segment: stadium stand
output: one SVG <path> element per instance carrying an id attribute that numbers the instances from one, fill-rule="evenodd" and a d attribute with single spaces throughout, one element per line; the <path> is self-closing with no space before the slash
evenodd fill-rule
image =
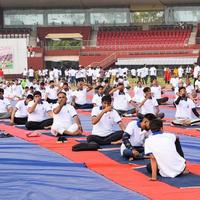
<path id="1" fill-rule="evenodd" d="M 140 46 L 147 47 L 152 46 L 157 47 L 161 47 L 165 46 L 166 47 L 182 47 L 186 45 L 191 33 L 191 28 L 180 29 L 180 28 L 163 29 L 157 30 L 136 30 L 128 29 L 130 28 L 120 30 L 118 29 L 111 29 L 111 30 L 102 28 L 98 31 L 97 40 L 97 44 L 98 46 L 102 46 L 105 48 L 111 45 L 111 46 L 115 46 L 119 47 L 124 46 L 126 47 L 127 45 L 130 47 L 135 46 L 139 47 Z"/>

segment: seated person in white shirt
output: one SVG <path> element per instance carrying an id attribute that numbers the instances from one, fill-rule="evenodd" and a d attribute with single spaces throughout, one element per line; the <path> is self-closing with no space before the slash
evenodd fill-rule
<path id="1" fill-rule="evenodd" d="M 137 85 L 135 86 L 133 90 L 134 90 L 134 97 L 132 99 L 134 102 L 139 103 L 140 103 L 144 96 L 144 92 L 143 91 L 144 87 L 142 85 L 142 81 L 138 80 L 140 81 L 137 81 Z"/>
<path id="2" fill-rule="evenodd" d="M 200 93 L 200 74 L 195 82 L 195 89 L 197 93 Z"/>
<path id="3" fill-rule="evenodd" d="M 141 119 L 137 121 L 131 121 L 127 126 L 124 132 L 122 139 L 123 143 L 122 142 L 120 153 L 121 151 L 121 156 L 123 156 L 130 160 L 136 159 L 140 159 L 144 158 L 143 155 L 144 151 L 144 147 L 143 147 L 145 139 L 151 134 L 149 131 L 149 127 L 150 121 L 156 118 L 154 114 L 149 113 L 144 115 L 143 119 Z"/>
<path id="4" fill-rule="evenodd" d="M 195 90 L 194 85 L 192 85 L 190 79 L 188 78 L 186 78 L 186 90 L 187 94 L 191 99 L 196 100 L 197 98 L 196 99 L 197 95 L 197 94 Z"/>
<path id="5" fill-rule="evenodd" d="M 88 92 L 93 89 L 92 86 L 91 86 L 87 84 L 82 81 L 81 81 L 77 83 L 77 90 L 73 92 L 72 102 L 73 104 L 76 109 L 89 109 L 93 108 L 93 104 L 91 103 L 87 103 L 87 92 Z M 84 88 L 85 85 L 88 88 Z"/>
<path id="6" fill-rule="evenodd" d="M 10 118 L 12 112 L 12 108 L 10 103 L 8 99 L 4 98 L 4 89 L 0 88 L 0 119 L 6 119 Z"/>
<path id="7" fill-rule="evenodd" d="M 40 88 L 39 86 L 38 91 L 40 91 L 42 95 L 42 100 L 45 100 L 46 96 L 46 89 L 45 84 L 46 83 L 42 82 L 40 84 Z"/>
<path id="8" fill-rule="evenodd" d="M 33 97 L 34 95 L 34 100 L 28 103 L 28 120 L 26 124 L 26 128 L 29 130 L 36 130 L 45 129 L 53 124 L 53 121 L 51 108 L 49 103 L 45 101 L 42 101 L 41 96 L 41 92 L 37 91 L 35 91 Z"/>
<path id="9" fill-rule="evenodd" d="M 59 92 L 58 95 L 58 103 L 54 104 L 53 107 L 53 124 L 51 127 L 51 133 L 54 135 L 77 135 L 81 134 L 82 130 L 82 126 L 81 125 L 80 120 L 76 111 L 74 108 L 74 107 L 67 103 L 67 100 L 66 93 L 62 92 Z M 74 124 L 73 122 L 74 120 Z"/>
<path id="10" fill-rule="evenodd" d="M 52 79 L 49 83 L 49 86 L 46 90 L 46 96 L 45 98 L 48 103 L 53 104 L 57 103 L 57 94 L 59 90 L 59 88 L 55 86 L 55 83 Z"/>
<path id="11" fill-rule="evenodd" d="M 113 102 L 113 108 L 121 115 L 125 116 L 134 114 L 136 111 L 136 109 L 134 108 L 129 108 L 129 104 L 132 103 L 133 105 L 133 102 L 130 96 L 127 92 L 124 91 L 124 84 L 122 83 L 118 83 L 118 87 L 115 88 L 111 90 L 109 94 L 113 96 L 114 101 Z"/>
<path id="12" fill-rule="evenodd" d="M 162 93 L 162 89 L 160 85 L 158 85 L 158 83 L 157 79 L 153 79 L 152 81 L 151 88 L 151 92 L 153 93 L 153 97 L 156 98 L 157 101 L 159 105 L 163 104 L 167 102 L 169 98 L 167 97 L 163 97 L 163 98 L 161 97 Z"/>
<path id="13" fill-rule="evenodd" d="M 179 78 L 175 75 L 172 75 L 172 78 L 170 79 L 170 83 L 172 87 L 172 91 L 174 91 L 176 87 L 178 87 Z"/>
<path id="14" fill-rule="evenodd" d="M 99 86 L 95 88 L 97 91 L 97 92 L 93 97 L 92 102 L 94 105 L 95 106 L 102 106 L 102 98 L 104 95 L 104 87 L 100 85 L 101 86 Z"/>
<path id="15" fill-rule="evenodd" d="M 10 124 L 12 125 L 17 124 L 22 125 L 26 124 L 28 117 L 27 107 L 29 102 L 33 100 L 33 95 L 29 94 L 26 98 L 27 99 L 18 101 L 13 110 L 11 116 Z"/>
<path id="16" fill-rule="evenodd" d="M 195 104 L 188 96 L 185 87 L 180 87 L 179 90 L 178 96 L 174 102 L 175 106 L 176 106 L 176 110 L 175 117 L 176 119 L 172 121 L 172 124 L 177 125 L 190 125 L 199 124 L 200 122 L 199 116 L 200 118 L 200 116 L 196 109 Z"/>
<path id="17" fill-rule="evenodd" d="M 153 97 L 150 87 L 145 87 L 143 91 L 144 92 L 144 96 L 139 106 L 140 109 L 140 113 L 138 115 L 139 118 L 143 118 L 141 117 L 145 115 L 145 114 L 150 113 L 154 114 L 155 116 L 160 118 L 164 118 L 164 113 L 159 113 L 159 106 L 157 100 Z"/>
<path id="18" fill-rule="evenodd" d="M 174 178 L 183 174 L 189 173 L 189 172 L 186 166 L 186 161 L 184 158 L 184 154 L 181 147 L 179 140 L 174 134 L 168 133 L 163 132 L 163 124 L 162 120 L 158 119 L 157 119 L 150 121 L 150 128 L 152 132 L 153 135 L 146 139 L 145 142 L 144 149 L 145 147 L 145 154 L 149 156 L 150 158 L 150 164 L 147 165 L 147 171 L 151 174 L 151 178 L 152 182 L 157 180 L 157 175 L 159 175 L 163 177 L 167 177 Z"/>
<path id="19" fill-rule="evenodd" d="M 92 118 L 92 124 L 93 126 L 92 131 L 92 135 L 88 136 L 87 139 L 88 142 L 94 142 L 100 145 L 106 145 L 111 144 L 118 141 L 122 139 L 123 132 L 125 129 L 124 125 L 121 120 L 121 118 L 117 112 L 117 111 L 112 108 L 111 104 L 112 100 L 111 96 L 105 96 L 103 97 L 102 98 L 102 106 L 98 107 L 94 107 L 91 114 Z M 113 126 L 114 124 L 118 124 L 121 130 L 117 131 L 113 131 Z"/>
<path id="20" fill-rule="evenodd" d="M 62 88 L 62 90 L 61 91 L 65 93 L 66 93 L 67 101 L 67 103 L 71 104 L 72 100 L 72 91 L 69 86 L 67 82 L 64 82 Z"/>

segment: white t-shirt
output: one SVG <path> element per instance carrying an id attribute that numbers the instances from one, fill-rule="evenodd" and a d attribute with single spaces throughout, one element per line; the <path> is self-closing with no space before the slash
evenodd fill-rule
<path id="1" fill-rule="evenodd" d="M 10 104 L 9 100 L 5 98 L 3 99 L 4 100 L 0 99 L 0 113 L 4 113 L 8 111 L 6 110 L 9 109 L 11 105 Z"/>
<path id="2" fill-rule="evenodd" d="M 187 101 L 183 100 L 180 100 L 180 101 L 178 105 L 176 105 L 176 109 L 175 118 L 191 119 L 195 118 L 193 116 L 193 114 L 192 109 L 195 108 L 195 104 L 191 99 L 187 98 Z"/>
<path id="3" fill-rule="evenodd" d="M 170 79 L 170 83 L 174 88 L 178 87 L 179 78 L 178 77 L 176 78 L 172 78 Z"/>
<path id="4" fill-rule="evenodd" d="M 54 67 L 53 74 L 56 79 L 58 79 L 59 75 L 59 70 L 55 68 Z"/>
<path id="5" fill-rule="evenodd" d="M 149 70 L 150 72 L 150 76 L 156 76 L 157 75 L 157 71 L 155 67 L 151 67 Z"/>
<path id="6" fill-rule="evenodd" d="M 71 76 L 75 77 L 76 73 L 76 70 L 72 69 L 70 70 L 69 71 L 70 76 Z"/>
<path id="7" fill-rule="evenodd" d="M 184 71 L 182 67 L 179 67 L 178 70 L 178 76 L 181 78 L 183 75 Z"/>
<path id="8" fill-rule="evenodd" d="M 94 105 L 95 103 L 97 107 L 98 105 L 98 107 L 102 105 L 102 97 L 104 97 L 98 94 L 95 94 L 93 97 L 92 102 Z"/>
<path id="9" fill-rule="evenodd" d="M 131 69 L 131 74 L 132 76 L 136 76 L 136 70 L 135 69 Z"/>
<path id="10" fill-rule="evenodd" d="M 161 86 L 152 86 L 151 89 L 152 94 L 153 92 L 153 97 L 157 99 L 160 99 L 161 97 Z"/>
<path id="11" fill-rule="evenodd" d="M 30 68 L 28 71 L 29 77 L 34 77 L 34 70 Z"/>
<path id="12" fill-rule="evenodd" d="M 115 123 L 119 123 L 121 120 L 120 116 L 119 115 L 116 110 L 112 110 L 112 111 L 105 113 L 97 124 L 93 125 L 92 134 L 93 135 L 97 135 L 103 137 L 105 137 L 112 133 L 113 133 L 113 126 Z M 93 117 L 98 115 L 102 112 L 101 107 L 95 107 L 92 109 L 91 116 Z"/>
<path id="13" fill-rule="evenodd" d="M 46 94 L 46 89 L 45 88 L 43 89 L 40 88 L 37 90 L 41 92 L 41 96 L 44 101 Z"/>
<path id="14" fill-rule="evenodd" d="M 127 111 L 129 108 L 129 103 L 131 100 L 131 96 L 130 98 L 129 94 L 124 92 L 123 94 L 120 94 L 119 90 L 118 90 L 114 92 L 113 95 L 113 99 L 114 99 L 113 103 L 113 107 L 117 110 L 122 110 Z"/>
<path id="15" fill-rule="evenodd" d="M 185 159 L 179 155 L 177 151 L 175 145 L 176 137 L 174 134 L 166 133 L 162 133 L 164 134 L 159 134 L 151 136 L 145 140 L 145 154 L 147 154 L 152 153 L 154 156 L 157 162 L 160 175 L 164 177 L 169 177 L 173 178 L 182 173 L 186 165 L 185 163 Z"/>
<path id="16" fill-rule="evenodd" d="M 187 87 L 186 85 L 186 90 L 187 94 L 192 94 L 192 93 L 194 90 L 194 86 L 192 85 L 188 85 Z"/>
<path id="17" fill-rule="evenodd" d="M 138 122 L 136 121 L 131 121 L 127 126 L 124 132 L 128 133 L 130 135 L 130 139 L 129 139 L 132 146 L 143 146 L 144 144 L 145 139 L 152 133 L 145 130 L 143 130 L 138 126 Z M 122 143 L 120 151 L 121 151 L 121 155 L 123 155 L 123 152 L 125 148 L 126 148 L 124 144 Z"/>
<path id="18" fill-rule="evenodd" d="M 49 78 L 50 80 L 54 80 L 54 71 L 51 70 L 49 73 Z"/>
<path id="19" fill-rule="evenodd" d="M 15 112 L 15 117 L 20 118 L 24 118 L 28 116 L 27 108 L 28 108 L 26 104 L 25 106 L 25 101 L 23 100 L 20 101 L 19 100 L 15 106 L 17 109 L 16 114 Z"/>
<path id="20" fill-rule="evenodd" d="M 200 89 L 200 80 L 196 80 L 195 83 L 195 89 Z"/>
<path id="21" fill-rule="evenodd" d="M 73 92 L 73 96 L 77 97 L 75 99 L 75 103 L 78 104 L 83 105 L 87 103 L 87 89 L 85 88 L 82 90 L 77 90 Z"/>
<path id="22" fill-rule="evenodd" d="M 144 114 L 151 113 L 155 115 L 155 107 L 158 106 L 158 102 L 157 101 L 153 96 L 152 99 L 147 99 L 141 108 L 141 114 L 146 115 Z M 144 98 L 144 96 L 142 100 L 143 102 Z"/>
<path id="23" fill-rule="evenodd" d="M 49 118 L 48 116 L 48 112 L 51 111 L 51 108 L 49 103 L 45 101 L 43 101 L 42 104 L 37 104 L 35 111 L 31 113 L 28 113 L 28 121 L 31 121 L 40 122 Z M 34 103 L 34 101 L 32 101 L 28 103 L 28 108 L 32 107 Z"/>
<path id="24" fill-rule="evenodd" d="M 193 76 L 195 78 L 197 78 L 199 74 L 200 70 L 200 67 L 198 65 L 194 67 Z"/>
<path id="25" fill-rule="evenodd" d="M 67 99 L 67 103 L 71 104 L 70 103 L 72 102 L 72 98 L 73 94 L 72 90 L 65 91 L 63 88 L 62 93 L 63 91 L 66 95 Z"/>
<path id="26" fill-rule="evenodd" d="M 51 100 L 57 99 L 58 88 L 56 87 L 50 88 L 52 87 L 48 87 L 46 90 L 47 97 L 50 99 L 53 99 Z"/>
<path id="27" fill-rule="evenodd" d="M 143 91 L 144 87 L 140 87 L 136 86 L 134 88 L 134 94 L 133 101 L 138 102 L 136 103 L 140 103 L 144 97 L 144 92 Z"/>
<path id="28" fill-rule="evenodd" d="M 73 117 L 77 115 L 77 113 L 73 106 L 69 105 L 71 104 L 68 104 L 64 105 L 58 114 L 55 114 L 53 111 L 53 124 L 65 124 L 69 125 L 69 128 L 73 123 Z M 57 103 L 53 105 L 52 109 L 56 108 L 59 104 Z"/>

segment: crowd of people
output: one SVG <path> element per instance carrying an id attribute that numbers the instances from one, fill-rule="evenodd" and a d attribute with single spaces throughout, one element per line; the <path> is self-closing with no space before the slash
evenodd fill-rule
<path id="1" fill-rule="evenodd" d="M 83 129 L 79 115 L 78 109 L 88 109 L 91 113 L 91 120 L 92 130 L 91 135 L 87 136 L 87 140 L 88 144 L 108 145 L 121 143 L 120 151 L 122 156 L 129 160 L 150 158 L 150 163 L 147 167 L 148 171 L 152 174 L 152 180 L 157 180 L 157 174 L 166 177 L 175 177 L 187 172 L 186 162 L 184 156 L 179 140 L 174 134 L 168 133 L 163 133 L 163 121 L 165 113 L 160 112 L 159 105 L 168 103 L 169 99 L 167 95 L 163 96 L 165 87 L 159 85 L 157 78 L 157 71 L 156 67 L 149 67 L 145 66 L 139 69 L 117 68 L 106 70 L 98 68 L 93 69 L 91 68 L 86 69 L 82 68 L 78 70 L 72 69 L 67 69 L 63 75 L 61 71 L 57 69 L 53 69 L 49 71 L 45 69 L 38 71 L 38 77 L 34 77 L 34 69 L 25 70 L 21 79 L 11 81 L 3 79 L 0 84 L 0 119 L 10 119 L 10 125 L 24 125 L 29 130 L 33 130 L 50 129 L 52 134 L 58 137 L 58 142 L 65 142 L 63 135 L 69 135 L 73 136 L 83 134 Z M 179 67 L 177 75 L 175 69 L 172 78 L 168 81 L 174 94 L 173 104 L 176 109 L 176 113 L 172 122 L 175 125 L 192 125 L 200 122 L 199 118 L 200 116 L 196 109 L 198 101 L 197 93 L 200 91 L 200 67 L 196 64 L 193 70 L 187 68 Z M 133 117 L 134 115 L 138 120 L 132 120 L 126 127 L 122 120 L 122 117 Z M 113 128 L 115 124 L 119 126 L 118 131 Z M 194 84 L 191 84 L 191 77 L 194 77 Z M 88 96 L 92 96 L 92 100 L 88 101 Z M 165 160 L 167 151 L 170 155 Z M 134 84 L 128 82 L 132 79 L 134 80 Z M 164 73 L 170 69 L 164 69 Z M 186 80 L 182 78 L 185 76 Z"/>

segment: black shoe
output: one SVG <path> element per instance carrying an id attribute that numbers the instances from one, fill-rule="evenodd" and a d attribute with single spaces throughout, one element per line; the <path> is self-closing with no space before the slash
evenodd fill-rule
<path id="1" fill-rule="evenodd" d="M 0 138 L 5 138 L 14 137 L 8 133 L 4 132 L 0 132 Z"/>
<path id="2" fill-rule="evenodd" d="M 57 140 L 58 143 L 63 143 L 67 142 L 67 140 L 65 136 L 59 136 Z"/>

